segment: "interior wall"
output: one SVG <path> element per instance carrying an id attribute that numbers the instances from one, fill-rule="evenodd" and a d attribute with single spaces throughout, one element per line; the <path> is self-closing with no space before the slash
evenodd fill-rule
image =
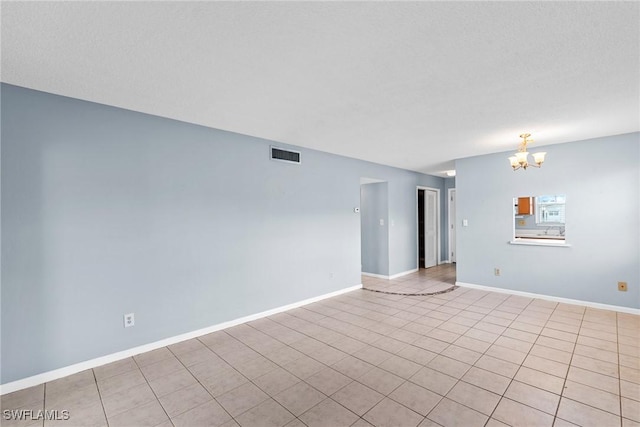
<path id="1" fill-rule="evenodd" d="M 457 220 L 457 279 L 462 282 L 626 307 L 640 308 L 640 210 L 640 132 L 542 147 L 548 156 L 542 168 L 512 171 L 507 160 L 510 152 L 456 160 Z M 566 194 L 566 241 L 571 247 L 518 246 L 507 243 L 513 238 L 513 197 L 545 194 Z M 617 288 L 617 281 L 628 281 L 628 292 L 620 292 Z M 496 267 L 501 269 L 501 276 L 493 275 Z M 468 227 L 462 227 L 463 218 L 468 220 Z"/>
<path id="2" fill-rule="evenodd" d="M 361 226 L 361 234 L 362 250 L 361 254 L 362 264 L 362 272 L 370 273 L 385 276 L 389 276 L 389 216 L 388 193 L 388 185 L 385 181 L 384 183 L 373 183 L 361 185 L 361 202 L 360 206 Z"/>
<path id="3" fill-rule="evenodd" d="M 1 316 L 2 384 L 359 284 L 361 268 L 360 219 L 353 209 L 360 204 L 360 176 L 375 176 L 388 182 L 389 226 L 389 275 L 416 268 L 416 185 L 442 188 L 444 179 L 302 148 L 302 165 L 293 165 L 269 160 L 270 141 L 8 85 L 1 84 L 1 227 L 2 231 Z M 123 329 L 123 314 L 134 312 L 136 327 Z"/>
<path id="4" fill-rule="evenodd" d="M 444 202 L 443 193 L 444 178 L 421 174 L 397 176 L 399 178 L 388 182 L 389 194 L 389 275 L 394 275 L 411 271 L 417 269 L 417 247 L 418 243 L 417 228 L 417 187 L 422 186 L 440 189 L 441 209 Z M 440 236 L 445 241 L 440 243 L 447 245 L 445 236 Z"/>

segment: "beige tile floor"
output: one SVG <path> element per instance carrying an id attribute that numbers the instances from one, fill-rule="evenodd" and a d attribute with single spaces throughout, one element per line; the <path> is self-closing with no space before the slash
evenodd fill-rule
<path id="1" fill-rule="evenodd" d="M 495 293 L 458 288 L 450 292 L 432 296 L 401 296 L 360 290 L 106 365 L 2 397 L 2 409 L 65 409 L 71 412 L 69 421 L 23 423 L 3 420 L 2 426 L 26 425 L 87 426 L 330 426 L 542 426 L 640 426 L 640 316 L 630 315 Z"/>
<path id="2" fill-rule="evenodd" d="M 415 295 L 426 295 L 435 294 L 451 290 L 455 287 L 456 275 L 455 264 L 444 264 L 426 269 L 419 269 L 419 271 L 391 280 L 362 275 L 362 280 L 363 288 L 373 291 L 396 294 Z"/>

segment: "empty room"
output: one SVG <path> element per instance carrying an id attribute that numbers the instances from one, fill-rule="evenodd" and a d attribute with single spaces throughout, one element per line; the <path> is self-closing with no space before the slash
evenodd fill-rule
<path id="1" fill-rule="evenodd" d="M 640 426 L 640 2 L 59 2 L 2 1 L 1 5 L 0 169 L 0 424 L 4 427 L 239 427 L 363 427 Z"/>

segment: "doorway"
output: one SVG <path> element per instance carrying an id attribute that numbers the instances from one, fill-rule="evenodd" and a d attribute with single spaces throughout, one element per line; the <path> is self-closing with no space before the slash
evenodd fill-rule
<path id="1" fill-rule="evenodd" d="M 419 268 L 429 268 L 438 265 L 440 260 L 440 214 L 440 190 L 428 187 L 417 187 L 418 245 L 418 264 Z"/>

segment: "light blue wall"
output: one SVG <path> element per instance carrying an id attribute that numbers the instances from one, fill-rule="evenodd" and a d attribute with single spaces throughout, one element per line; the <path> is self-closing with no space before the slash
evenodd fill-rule
<path id="1" fill-rule="evenodd" d="M 362 271 L 364 272 L 387 276 L 389 275 L 389 215 L 388 192 L 388 184 L 385 182 L 377 183 L 365 184 L 361 186 L 361 202 L 360 206 L 361 224 L 361 234 L 362 250 L 361 254 L 362 262 Z M 383 220 L 384 224 L 380 225 L 380 220 Z"/>
<path id="2" fill-rule="evenodd" d="M 389 229 L 389 275 L 416 268 L 416 185 L 443 188 L 444 179 L 301 148 L 302 165 L 292 165 L 268 160 L 269 141 L 3 84 L 1 88 L 2 244 L 1 335 L 2 383 L 8 382 L 352 286 L 360 283 L 360 217 L 352 210 L 360 204 L 360 177 L 377 177 L 388 182 L 389 218 L 395 222 Z M 128 312 L 136 313 L 136 327 L 123 329 L 121 317 Z"/>
<path id="3" fill-rule="evenodd" d="M 463 282 L 640 309 L 640 165 L 640 133 L 633 133 L 544 147 L 548 157 L 541 169 L 511 171 L 507 158 L 511 152 L 456 160 L 457 214 L 457 280 Z M 540 194 L 566 194 L 566 238 L 570 248 L 509 245 L 513 227 L 513 197 Z M 617 281 L 627 281 L 629 290 L 625 293 L 617 290 Z M 494 267 L 501 268 L 501 277 L 493 276 Z M 468 227 L 461 227 L 463 218 L 468 220 Z"/>
<path id="4" fill-rule="evenodd" d="M 444 183 L 445 191 L 452 188 L 455 188 L 455 177 L 449 177 L 444 179 Z"/>

